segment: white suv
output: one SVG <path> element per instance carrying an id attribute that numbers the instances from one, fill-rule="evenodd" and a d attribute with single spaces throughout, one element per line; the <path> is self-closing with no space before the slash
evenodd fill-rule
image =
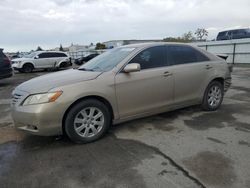
<path id="1" fill-rule="evenodd" d="M 63 52 L 51 51 L 36 51 L 38 52 L 34 52 L 21 58 L 13 59 L 12 62 L 12 67 L 20 72 L 30 73 L 31 72 L 35 69 L 44 69 L 53 68 L 57 69 L 69 66 L 71 66 L 70 58 L 67 54 Z"/>

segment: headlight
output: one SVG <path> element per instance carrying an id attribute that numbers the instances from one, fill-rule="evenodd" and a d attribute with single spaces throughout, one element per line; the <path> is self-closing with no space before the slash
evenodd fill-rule
<path id="1" fill-rule="evenodd" d="M 22 105 L 24 106 L 28 105 L 37 104 L 53 102 L 57 100 L 58 97 L 59 99 L 60 95 L 61 97 L 62 91 L 55 91 L 57 92 L 53 92 L 38 94 L 36 94 L 28 96 L 24 101 Z"/>

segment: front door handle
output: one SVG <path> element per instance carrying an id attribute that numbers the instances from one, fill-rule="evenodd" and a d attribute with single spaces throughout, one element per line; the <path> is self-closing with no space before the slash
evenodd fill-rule
<path id="1" fill-rule="evenodd" d="M 208 70 L 214 68 L 212 66 L 208 65 L 206 65 L 206 69 Z"/>
<path id="2" fill-rule="evenodd" d="M 174 75 L 170 72 L 167 71 L 163 73 L 164 78 L 165 77 L 171 76 Z"/>

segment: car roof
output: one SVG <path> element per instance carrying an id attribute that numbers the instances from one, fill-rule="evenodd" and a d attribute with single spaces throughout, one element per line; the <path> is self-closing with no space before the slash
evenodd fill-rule
<path id="1" fill-rule="evenodd" d="M 225 30 L 218 33 L 230 32 L 229 31 L 231 32 L 234 31 L 239 31 L 246 30 L 244 31 L 249 30 L 250 30 L 250 28 L 240 28 L 242 29 L 237 29 Z"/>
<path id="2" fill-rule="evenodd" d="M 34 53 L 64 53 L 66 52 L 58 51 L 37 51 Z"/>
<path id="3" fill-rule="evenodd" d="M 119 48 L 129 48 L 127 47 L 134 48 L 138 48 L 151 47 L 155 46 L 168 45 L 176 45 L 189 46 L 193 46 L 190 44 L 185 43 L 171 42 L 152 42 L 148 43 L 143 43 L 131 44 L 122 46 Z"/>
<path id="4" fill-rule="evenodd" d="M 202 49 L 198 47 L 194 44 L 186 43 L 170 42 L 154 42 L 150 43 L 139 43 L 137 44 L 125 45 L 118 48 L 145 48 L 157 46 L 166 45 L 170 46 L 173 45 L 184 46 L 188 46 L 193 48 L 197 50 L 206 56 L 211 60 L 218 60 L 218 57 L 215 55 Z"/>

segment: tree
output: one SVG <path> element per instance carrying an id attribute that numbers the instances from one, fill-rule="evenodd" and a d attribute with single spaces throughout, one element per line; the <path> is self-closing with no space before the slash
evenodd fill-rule
<path id="1" fill-rule="evenodd" d="M 182 37 L 168 37 L 163 39 L 164 42 L 181 42 L 183 43 L 192 42 L 194 39 L 193 35 L 191 31 L 188 32 L 183 34 Z"/>
<path id="2" fill-rule="evenodd" d="M 98 50 L 102 49 L 106 49 L 106 46 L 105 45 L 101 43 L 97 43 L 95 49 Z"/>
<path id="3" fill-rule="evenodd" d="M 64 50 L 62 46 L 62 44 L 60 44 L 59 51 L 64 51 Z"/>
<path id="4" fill-rule="evenodd" d="M 186 33 L 184 33 L 182 37 L 184 41 L 189 42 L 194 40 L 193 33 L 190 31 Z"/>
<path id="5" fill-rule="evenodd" d="M 43 50 L 39 45 L 36 50 L 37 51 L 43 51 Z"/>
<path id="6" fill-rule="evenodd" d="M 208 31 L 206 29 L 202 28 L 197 28 L 196 32 L 195 30 L 195 35 L 196 35 L 198 40 L 203 40 L 205 39 L 203 38 L 208 36 Z"/>
<path id="7" fill-rule="evenodd" d="M 183 42 L 183 39 L 180 37 L 174 38 L 176 37 L 167 37 L 162 40 L 165 42 Z"/>

